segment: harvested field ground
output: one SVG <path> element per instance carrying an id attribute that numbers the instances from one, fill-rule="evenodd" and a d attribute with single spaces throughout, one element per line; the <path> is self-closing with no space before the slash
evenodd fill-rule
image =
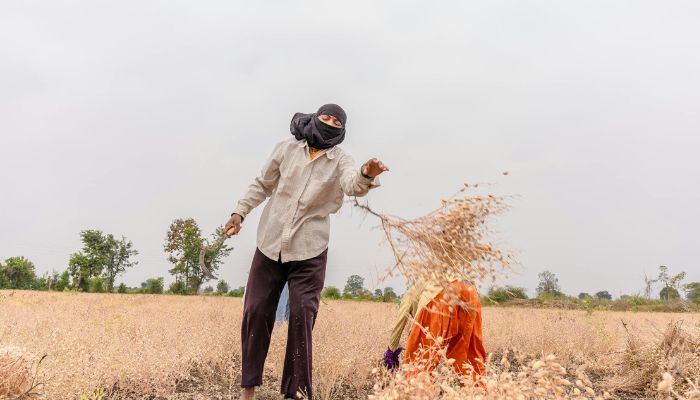
<path id="1" fill-rule="evenodd" d="M 44 384 L 36 389 L 47 399 L 73 399 L 105 389 L 105 398 L 116 399 L 237 399 L 240 376 L 240 332 L 241 300 L 231 297 L 60 293 L 17 291 L 0 291 L 0 372 L 4 356 L 32 367 L 43 355 L 47 355 L 38 368 L 37 380 Z M 626 376 L 619 375 L 632 337 L 655 343 L 663 340 L 671 323 L 694 335 L 700 331 L 700 314 L 600 312 L 588 315 L 583 311 L 484 307 L 484 333 L 487 349 L 499 358 L 508 349 L 533 357 L 553 353 L 568 372 L 585 365 L 596 391 L 607 391 L 617 398 L 645 398 L 641 391 L 624 388 Z M 374 383 L 371 371 L 382 356 L 397 307 L 393 304 L 362 302 L 327 301 L 322 304 L 315 329 L 314 346 L 314 381 L 316 397 L 320 399 L 366 398 Z M 281 324 L 276 327 L 266 367 L 266 382 L 258 398 L 276 400 L 287 329 Z M 700 358 L 697 342 L 691 342 L 691 361 Z M 679 373 L 696 374 L 695 368 Z M 3 388 L 0 378 L 0 399 Z"/>

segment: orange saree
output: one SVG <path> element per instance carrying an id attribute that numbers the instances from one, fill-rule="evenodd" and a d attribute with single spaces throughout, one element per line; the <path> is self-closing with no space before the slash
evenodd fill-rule
<path id="1" fill-rule="evenodd" d="M 468 304 L 468 310 L 457 306 L 450 311 L 448 306 L 443 299 L 445 294 L 443 289 L 424 309 L 420 311 L 410 332 L 406 343 L 405 362 L 410 363 L 422 354 L 418 350 L 421 345 L 423 348 L 435 345 L 435 342 L 424 333 L 421 326 L 426 328 L 433 338 L 442 337 L 443 339 L 439 346 L 442 348 L 446 347 L 447 357 L 455 360 L 453 367 L 457 373 L 463 375 L 472 370 L 466 367 L 467 362 L 473 369 L 473 378 L 483 374 L 486 352 L 483 343 L 481 306 L 477 290 L 471 285 L 457 281 L 450 284 L 454 289 L 461 300 Z M 433 369 L 437 364 L 438 360 L 436 356 L 431 362 Z M 428 357 L 427 353 L 424 357 Z"/>

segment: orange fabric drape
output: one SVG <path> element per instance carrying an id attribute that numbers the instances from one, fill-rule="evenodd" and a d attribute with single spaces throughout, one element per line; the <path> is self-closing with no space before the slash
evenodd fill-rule
<path id="1" fill-rule="evenodd" d="M 483 344 L 482 329 L 482 314 L 480 300 L 476 289 L 471 285 L 459 282 L 450 283 L 460 298 L 468 304 L 469 311 L 457 306 L 450 311 L 448 305 L 443 302 L 444 290 L 433 299 L 424 309 L 420 311 L 416 320 L 418 324 L 414 324 L 409 334 L 406 345 L 405 361 L 409 363 L 416 359 L 419 346 L 426 347 L 434 345 L 433 340 L 426 337 L 420 326 L 427 328 L 433 337 L 443 337 L 442 347 L 447 346 L 447 357 L 455 359 L 453 366 L 457 372 L 463 375 L 468 373 L 463 364 L 468 363 L 473 367 L 475 373 L 473 377 L 476 381 L 476 374 L 482 375 L 484 371 L 484 364 L 486 357 L 486 352 Z M 433 367 L 437 365 L 438 359 L 432 360 Z M 438 312 L 428 311 L 434 309 Z"/>

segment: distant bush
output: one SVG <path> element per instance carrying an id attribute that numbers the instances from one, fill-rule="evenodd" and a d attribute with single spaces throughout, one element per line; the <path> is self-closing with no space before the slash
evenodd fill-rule
<path id="1" fill-rule="evenodd" d="M 502 287 L 498 287 L 494 286 L 489 289 L 487 297 L 487 300 L 494 303 L 502 303 L 514 299 L 528 299 L 527 295 L 524 288 L 507 285 L 508 286 Z"/>
<path id="2" fill-rule="evenodd" d="M 43 290 L 48 290 L 48 276 L 45 274 L 34 279 L 31 285 L 31 289 L 36 290 L 45 291 Z"/>
<path id="3" fill-rule="evenodd" d="M 700 282 L 693 282 L 685 285 L 684 287 L 686 294 L 687 299 L 692 302 L 696 304 L 700 305 Z"/>
<path id="4" fill-rule="evenodd" d="M 177 294 L 184 295 L 188 294 L 185 282 L 180 280 L 173 282 L 169 287 L 169 291 L 173 294 Z"/>
<path id="5" fill-rule="evenodd" d="M 559 291 L 551 291 L 549 292 L 542 292 L 537 295 L 537 299 L 544 300 L 564 300 L 569 298 L 567 295 Z"/>
<path id="6" fill-rule="evenodd" d="M 148 279 L 147 278 L 145 292 L 151 294 L 162 294 L 164 289 L 164 279 L 163 277 L 159 277 L 157 278 L 152 278 Z"/>
<path id="7" fill-rule="evenodd" d="M 604 290 L 596 293 L 595 296 L 597 299 L 606 300 L 612 300 L 612 296 L 608 291 Z"/>
<path id="8" fill-rule="evenodd" d="M 63 291 L 64 289 L 70 285 L 70 276 L 68 271 L 66 269 L 60 276 L 56 281 L 55 286 L 55 290 L 59 291 Z"/>
<path id="9" fill-rule="evenodd" d="M 123 283 L 121 283 L 118 287 L 117 292 L 122 294 L 127 293 L 127 288 L 125 284 Z"/>
<path id="10" fill-rule="evenodd" d="M 105 292 L 105 285 L 103 279 L 99 277 L 90 277 L 87 281 L 87 286 L 88 292 L 93 293 L 101 293 Z"/>
<path id="11" fill-rule="evenodd" d="M 342 295 L 339 289 L 333 286 L 330 286 L 325 288 L 322 292 L 321 296 L 324 298 L 329 299 L 339 299 L 343 296 Z"/>
<path id="12" fill-rule="evenodd" d="M 224 280 L 222 278 L 217 284 L 216 292 L 220 294 L 224 294 L 228 292 L 230 288 L 229 287 L 228 283 Z"/>
<path id="13" fill-rule="evenodd" d="M 237 289 L 235 289 L 231 290 L 228 294 L 228 296 L 235 297 L 243 297 L 245 292 L 245 287 L 242 286 Z"/>

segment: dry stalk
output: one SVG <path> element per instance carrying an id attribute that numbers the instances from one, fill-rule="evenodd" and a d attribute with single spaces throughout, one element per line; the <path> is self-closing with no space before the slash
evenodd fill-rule
<path id="1" fill-rule="evenodd" d="M 506 211 L 508 207 L 504 197 L 491 195 L 468 195 L 464 193 L 469 189 L 476 189 L 478 185 L 465 184 L 460 191 L 448 199 L 442 201 L 440 207 L 423 216 L 409 220 L 375 211 L 367 204 L 362 204 L 355 198 L 352 204 L 379 219 L 387 241 L 395 258 L 395 263 L 380 280 L 398 274 L 404 277 L 410 286 L 421 280 L 429 280 L 448 288 L 450 282 L 456 279 L 468 281 L 477 286 L 487 281 L 493 282 L 499 274 L 509 269 L 514 260 L 510 253 L 499 248 L 487 239 L 491 233 L 487 224 L 492 217 Z M 448 293 L 449 305 L 461 303 Z"/>

